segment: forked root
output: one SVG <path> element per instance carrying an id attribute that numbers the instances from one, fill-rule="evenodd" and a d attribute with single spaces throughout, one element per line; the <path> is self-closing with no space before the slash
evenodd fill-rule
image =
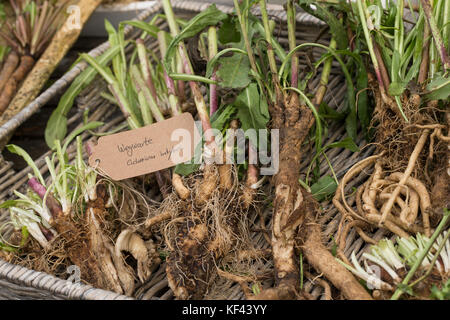
<path id="1" fill-rule="evenodd" d="M 309 193 L 304 192 L 306 202 L 305 206 L 308 208 L 306 212 L 306 219 L 301 236 L 304 240 L 302 246 L 303 253 L 309 264 L 313 267 L 332 283 L 335 287 L 339 289 L 346 298 L 352 300 L 372 300 L 370 294 L 366 291 L 352 274 L 342 265 L 338 261 L 322 243 L 320 225 L 315 222 L 315 213 L 318 209 L 318 204 Z"/>

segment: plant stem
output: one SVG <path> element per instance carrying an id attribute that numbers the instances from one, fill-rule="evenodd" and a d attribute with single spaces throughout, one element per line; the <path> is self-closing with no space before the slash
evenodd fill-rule
<path id="1" fill-rule="evenodd" d="M 266 5 L 266 1 L 264 0 L 260 0 L 259 2 L 262 16 L 263 24 L 265 31 L 265 36 L 267 44 L 267 54 L 269 62 L 270 69 L 273 77 L 276 82 L 278 82 L 278 72 L 276 63 L 275 56 L 272 45 L 272 34 L 271 29 L 269 23 L 268 15 Z M 294 31 L 295 33 L 295 28 Z"/>
<path id="2" fill-rule="evenodd" d="M 209 60 L 213 59 L 218 52 L 217 39 L 217 31 L 215 26 L 211 26 L 208 30 L 208 46 Z M 215 84 L 211 84 L 210 87 L 210 102 L 209 100 L 210 108 L 210 116 L 211 116 L 217 111 L 218 107 L 217 85 Z M 211 79 L 215 81 L 217 80 L 216 73 L 214 69 Z"/>
<path id="3" fill-rule="evenodd" d="M 137 50 L 141 67 L 141 71 L 144 79 L 155 101 L 158 101 L 158 98 L 157 93 L 155 88 L 150 70 L 149 62 L 147 57 L 146 50 L 143 39 L 138 39 L 136 40 Z"/>
<path id="4" fill-rule="evenodd" d="M 241 12 L 239 4 L 237 0 L 234 0 L 234 4 L 238 18 L 240 24 L 241 30 L 241 34 L 243 35 L 247 53 L 249 58 L 251 69 L 257 74 L 259 73 L 257 68 L 254 54 L 248 36 L 248 32 L 247 27 Z"/>
<path id="5" fill-rule="evenodd" d="M 450 60 L 446 48 L 442 39 L 440 33 L 433 15 L 431 4 L 429 0 L 421 0 L 422 7 L 424 11 L 426 18 L 432 33 L 436 48 L 438 51 L 443 65 L 445 70 L 450 69 Z"/>
<path id="6" fill-rule="evenodd" d="M 163 71 L 165 83 L 168 91 L 169 97 L 169 102 L 171 109 L 173 117 L 182 113 L 182 112 L 178 97 L 176 93 L 175 83 L 173 79 L 167 75 L 166 69 Z M 157 35 L 161 56 L 162 57 L 166 56 L 167 46 L 167 39 L 165 31 L 159 31 Z M 185 82 L 179 81 L 178 85 Z"/>
<path id="7" fill-rule="evenodd" d="M 321 76 L 319 88 L 317 90 L 314 97 L 313 102 L 316 106 L 317 108 L 322 102 L 326 92 L 332 65 L 333 58 L 331 55 L 324 63 L 323 68 Z M 335 39 L 335 37 L 332 37 L 330 41 L 329 48 L 334 49 L 332 50 L 336 49 L 337 43 Z"/>
<path id="8" fill-rule="evenodd" d="M 165 120 L 164 119 L 164 117 L 159 109 L 157 103 L 154 99 L 150 92 L 150 90 L 146 87 L 139 70 L 134 64 L 131 68 L 131 75 L 134 83 L 136 87 L 136 91 L 139 93 L 143 93 L 143 94 L 147 101 L 153 116 L 157 122 Z"/>
<path id="9" fill-rule="evenodd" d="M 406 286 L 413 276 L 414 274 L 420 266 L 423 260 L 427 255 L 430 249 L 432 248 L 433 244 L 445 226 L 450 217 L 450 211 L 446 211 L 442 219 L 426 246 L 414 264 L 411 269 L 403 280 L 401 285 Z M 403 290 L 399 287 L 394 293 L 390 300 L 398 300 L 403 293 Z"/>
<path id="10" fill-rule="evenodd" d="M 215 139 L 212 129 L 205 101 L 202 94 L 197 82 L 193 81 L 188 81 L 192 92 L 199 117 L 201 121 L 206 143 L 206 145 L 211 145 L 215 144 Z M 166 15 L 169 26 L 172 36 L 176 36 L 180 33 L 170 1 L 171 0 L 162 0 L 163 8 Z M 193 75 L 194 73 L 192 65 L 189 59 L 187 51 L 184 42 L 180 41 L 178 45 L 178 49 L 182 60 L 185 73 L 189 75 Z"/>
<path id="11" fill-rule="evenodd" d="M 419 85 L 424 85 L 428 77 L 429 66 L 430 50 L 430 41 L 431 43 L 430 34 L 430 29 L 428 23 L 424 23 L 424 30 L 423 37 L 425 42 L 423 48 L 420 67 L 419 71 L 418 80 L 417 80 Z"/>
<path id="12" fill-rule="evenodd" d="M 380 87 L 383 92 L 387 91 L 386 90 L 380 71 L 379 62 L 375 53 L 373 44 L 372 40 L 373 40 L 367 25 L 367 21 L 371 21 L 366 17 L 367 9 L 363 0 L 357 0 L 357 4 L 359 15 L 367 45 L 372 62 L 378 82 Z"/>
<path id="13" fill-rule="evenodd" d="M 136 117 L 131 111 L 130 107 L 127 100 L 118 87 L 119 85 L 115 83 L 108 86 L 108 87 L 111 92 L 116 100 L 119 106 L 131 129 L 135 129 L 140 127 L 140 123 Z"/>
<path id="14" fill-rule="evenodd" d="M 288 31 L 289 49 L 292 50 L 296 47 L 296 38 L 295 34 L 296 26 L 296 13 L 295 6 L 292 0 L 287 0 L 287 13 Z M 298 55 L 292 55 L 291 68 L 291 87 L 298 87 L 298 76 L 299 60 Z"/>

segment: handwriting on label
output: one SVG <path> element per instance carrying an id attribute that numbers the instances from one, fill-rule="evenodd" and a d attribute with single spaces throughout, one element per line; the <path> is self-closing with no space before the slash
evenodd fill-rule
<path id="1" fill-rule="evenodd" d="M 197 134 L 193 116 L 189 113 L 184 113 L 180 115 L 142 128 L 119 133 L 99 138 L 98 143 L 94 148 L 89 160 L 90 166 L 95 167 L 113 179 L 118 180 L 134 177 L 165 169 L 190 160 L 193 156 L 194 152 L 194 135 Z"/>

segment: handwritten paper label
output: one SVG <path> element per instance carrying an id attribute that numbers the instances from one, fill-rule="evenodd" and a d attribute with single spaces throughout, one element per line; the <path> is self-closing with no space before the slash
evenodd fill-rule
<path id="1" fill-rule="evenodd" d="M 90 166 L 95 167 L 102 171 L 111 178 L 115 180 L 120 180 L 138 176 L 165 169 L 190 160 L 194 154 L 194 135 L 197 134 L 193 116 L 189 113 L 184 113 L 180 115 L 142 128 L 119 133 L 99 138 L 98 143 L 94 148 L 89 160 Z"/>

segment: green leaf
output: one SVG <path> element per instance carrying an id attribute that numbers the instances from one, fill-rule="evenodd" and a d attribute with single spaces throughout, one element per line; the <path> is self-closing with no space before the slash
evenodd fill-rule
<path id="1" fill-rule="evenodd" d="M 427 88 L 427 93 L 424 97 L 428 100 L 446 100 L 449 98 L 450 94 L 450 79 L 448 78 L 443 77 L 440 75 L 438 75 L 427 85 L 426 90 Z"/>
<path id="2" fill-rule="evenodd" d="M 210 120 L 211 122 L 212 128 L 220 130 L 224 130 L 223 129 L 226 123 L 230 120 L 232 116 L 236 111 L 236 106 L 232 105 L 225 105 L 218 109 L 213 115 Z"/>
<path id="3" fill-rule="evenodd" d="M 234 43 L 239 42 L 241 41 L 241 37 L 240 28 L 235 24 L 237 23 L 236 18 L 232 17 L 233 16 L 228 16 L 223 22 L 221 26 L 218 30 L 218 39 L 220 43 L 224 45 L 230 43 Z"/>
<path id="4" fill-rule="evenodd" d="M 442 288 L 440 290 L 434 283 L 431 289 L 431 298 L 437 299 L 440 300 L 450 300 L 450 278 L 446 283 L 442 284 Z"/>
<path id="5" fill-rule="evenodd" d="M 245 55 L 248 53 L 247 52 L 241 49 L 232 47 L 231 48 L 227 48 L 217 53 L 213 58 L 208 61 L 205 76 L 206 78 L 210 78 L 218 61 L 220 61 L 220 57 L 223 55 L 228 53 L 229 52 L 235 52 L 240 53 Z"/>
<path id="6" fill-rule="evenodd" d="M 0 3 L 0 22 L 3 22 L 5 20 L 6 16 L 6 14 L 4 8 L 4 4 L 2 3 Z"/>
<path id="7" fill-rule="evenodd" d="M 43 186 L 45 186 L 45 182 L 39 170 L 36 165 L 32 159 L 26 151 L 20 147 L 16 145 L 11 144 L 6 146 L 9 151 L 22 157 L 26 162 L 32 169 L 36 178 L 38 178 L 40 182 Z"/>
<path id="8" fill-rule="evenodd" d="M 330 107 L 329 106 L 326 102 L 323 101 L 320 105 L 318 111 L 321 117 L 326 119 L 341 120 L 345 119 L 346 114 L 342 112 L 338 112 L 334 109 Z"/>
<path id="9" fill-rule="evenodd" d="M 219 86 L 230 88 L 242 88 L 247 86 L 251 82 L 249 75 L 250 68 L 250 64 L 248 56 L 239 53 L 235 53 L 230 57 L 221 58 L 219 62 L 220 62 L 220 66 L 216 74 L 221 81 Z"/>
<path id="10" fill-rule="evenodd" d="M 133 26 L 134 27 L 142 30 L 147 33 L 151 36 L 155 38 L 157 38 L 157 33 L 161 30 L 156 26 L 151 24 L 143 21 L 131 20 L 128 20 L 120 22 L 120 24 Z"/>
<path id="11" fill-rule="evenodd" d="M 350 139 L 356 140 L 357 136 L 357 120 L 356 111 L 351 109 L 350 108 L 350 112 L 348 115 L 345 120 L 345 126 L 347 134 L 352 138 Z"/>
<path id="12" fill-rule="evenodd" d="M 6 209 L 11 207 L 18 206 L 16 205 L 20 202 L 16 200 L 8 200 L 0 204 L 0 209 Z"/>
<path id="13" fill-rule="evenodd" d="M 344 148 L 348 149 L 353 152 L 359 152 L 360 150 L 351 137 L 347 137 L 342 140 L 341 141 L 332 143 L 326 146 L 326 148 Z"/>
<path id="14" fill-rule="evenodd" d="M 209 26 L 215 25 L 228 17 L 228 15 L 217 9 L 214 4 L 204 11 L 198 14 L 190 20 L 177 36 L 173 38 L 168 47 L 166 54 L 164 58 L 164 65 L 167 73 L 171 73 L 171 61 L 175 53 L 176 46 L 183 40 L 194 36 L 200 32 L 204 29 Z"/>
<path id="15" fill-rule="evenodd" d="M 335 193 L 335 192 L 337 188 L 337 183 L 331 176 L 327 175 L 322 177 L 319 180 L 311 186 L 311 192 L 314 197 L 317 201 L 321 201 L 325 199 L 329 196 Z"/>
<path id="16" fill-rule="evenodd" d="M 400 96 L 406 88 L 406 83 L 400 82 L 393 82 L 389 85 L 388 92 L 389 94 L 393 96 Z"/>
<path id="17" fill-rule="evenodd" d="M 97 74 L 96 68 L 88 67 L 76 78 L 61 98 L 56 109 L 52 113 L 47 123 L 45 131 L 45 140 L 47 144 L 51 149 L 55 149 L 54 141 L 58 140 L 62 141 L 67 133 L 67 116 L 74 103 L 76 97 L 86 86 L 90 84 Z M 113 57 L 119 53 L 120 49 L 119 47 L 115 47 L 109 49 L 98 58 L 98 62 L 101 66 L 105 66 Z"/>
<path id="18" fill-rule="evenodd" d="M 178 164 L 175 168 L 175 173 L 180 174 L 178 175 L 186 176 L 198 170 L 200 166 L 200 164 L 186 163 L 180 163 L 182 164 Z"/>
<path id="19" fill-rule="evenodd" d="M 22 226 L 21 232 L 22 236 L 22 240 L 21 238 L 20 245 L 18 246 L 23 247 L 25 245 L 27 240 L 29 236 L 29 232 L 26 226 Z"/>
<path id="20" fill-rule="evenodd" d="M 265 129 L 270 118 L 269 115 L 267 102 L 262 95 L 260 95 L 256 83 L 251 83 L 248 87 L 243 90 L 238 96 L 234 104 L 237 108 L 237 116 L 241 123 L 241 128 L 245 131 L 249 129 Z M 252 142 L 254 146 L 258 145 L 256 140 L 255 142 L 252 137 Z"/>

